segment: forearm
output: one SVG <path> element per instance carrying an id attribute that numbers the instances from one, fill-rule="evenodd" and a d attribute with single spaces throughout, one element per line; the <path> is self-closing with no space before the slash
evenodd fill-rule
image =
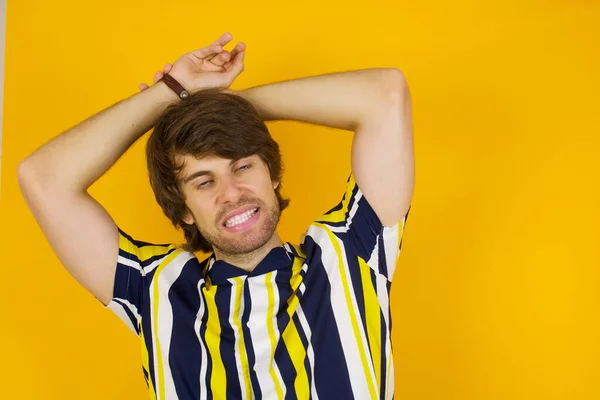
<path id="1" fill-rule="evenodd" d="M 125 99 L 91 117 L 53 139 L 37 150 L 20 164 L 20 174 L 26 175 L 26 179 L 53 190 L 83 192 L 105 173 L 124 153 L 135 141 L 156 124 L 160 115 L 170 103 L 178 101 L 178 98 L 162 81 L 149 89 Z"/>
<path id="2" fill-rule="evenodd" d="M 404 80 L 401 72 L 395 69 L 368 69 L 309 77 L 259 86 L 236 93 L 251 102 L 265 121 L 274 120 L 295 120 L 349 130 L 353 130 L 363 121 L 368 118 L 372 118 L 385 104 L 391 93 L 399 93 L 396 89 Z"/>

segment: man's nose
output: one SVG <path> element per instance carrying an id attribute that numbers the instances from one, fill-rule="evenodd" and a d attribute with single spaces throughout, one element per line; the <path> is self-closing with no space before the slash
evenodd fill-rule
<path id="1" fill-rule="evenodd" d="M 234 180 L 226 178 L 222 180 L 220 190 L 220 201 L 224 203 L 229 202 L 236 203 L 242 194 L 240 188 Z"/>

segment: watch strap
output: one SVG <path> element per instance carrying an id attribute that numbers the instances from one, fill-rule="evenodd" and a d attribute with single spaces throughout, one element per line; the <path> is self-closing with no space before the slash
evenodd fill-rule
<path id="1" fill-rule="evenodd" d="M 186 99 L 189 95 L 189 92 L 174 78 L 170 75 L 168 74 L 164 74 L 164 76 L 158 81 L 162 81 L 171 89 L 182 99 Z"/>

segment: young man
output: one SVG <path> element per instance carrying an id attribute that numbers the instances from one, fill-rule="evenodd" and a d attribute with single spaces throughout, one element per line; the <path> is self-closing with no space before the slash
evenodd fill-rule
<path id="1" fill-rule="evenodd" d="M 97 298 L 121 317 L 143 342 L 142 363 L 151 399 L 288 399 L 380 399 L 393 397 L 393 363 L 390 338 L 389 290 L 413 191 L 414 174 L 410 94 L 402 73 L 395 69 L 372 69 L 305 78 L 262 86 L 234 93 L 227 89 L 243 69 L 244 44 L 239 42 L 230 53 L 222 48 L 233 39 L 226 33 L 212 45 L 184 55 L 155 76 L 155 84 L 97 114 L 44 145 L 20 164 L 18 174 L 24 197 L 58 257 L 72 275 Z M 351 159 L 352 170 L 341 202 L 310 225 L 300 246 L 282 242 L 275 229 L 287 201 L 280 195 L 282 167 L 280 153 L 263 120 L 297 120 L 354 131 Z M 150 180 L 157 200 L 169 219 L 184 231 L 187 242 L 183 247 L 139 242 L 122 231 L 87 191 L 137 139 L 154 126 L 147 149 Z M 202 262 L 192 253 L 198 250 L 213 252 Z"/>

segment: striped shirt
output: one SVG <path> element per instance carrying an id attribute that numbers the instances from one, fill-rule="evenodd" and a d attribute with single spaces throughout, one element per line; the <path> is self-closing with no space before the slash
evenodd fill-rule
<path id="1" fill-rule="evenodd" d="M 120 229 L 120 246 L 114 286 L 114 297 L 108 306 L 141 338 L 143 371 L 151 399 L 392 399 L 394 394 L 394 371 L 391 341 L 390 287 L 408 214 L 395 226 L 387 227 L 382 224 L 350 175 L 344 196 L 339 204 L 311 224 L 301 245 L 285 244 L 272 250 L 253 271 L 247 272 L 211 255 L 203 261 L 175 245 L 158 245 L 135 240 Z"/>

